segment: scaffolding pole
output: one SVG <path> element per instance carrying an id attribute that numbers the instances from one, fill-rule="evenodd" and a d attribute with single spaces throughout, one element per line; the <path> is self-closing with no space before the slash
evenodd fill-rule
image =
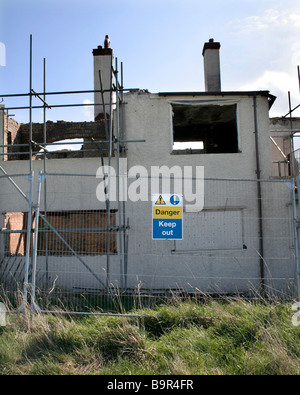
<path id="1" fill-rule="evenodd" d="M 33 74 L 32 65 L 32 35 L 30 35 L 30 64 L 29 89 L 29 170 L 31 173 L 32 169 L 32 143 L 31 145 L 32 137 L 32 78 Z"/>
<path id="2" fill-rule="evenodd" d="M 300 218 L 300 212 L 299 197 L 300 189 L 299 191 L 300 184 L 299 177 L 296 177 L 296 186 L 293 178 L 291 179 L 292 195 L 292 202 L 293 216 L 294 222 L 293 220 L 294 242 L 295 255 L 296 273 L 296 287 L 297 297 L 298 307 L 300 310 L 300 279 L 299 256 L 299 237 L 298 233 L 300 222 L 299 224 Z M 295 191 L 297 185 L 298 201 L 298 214 L 297 216 L 296 203 L 296 195 Z"/>
<path id="3" fill-rule="evenodd" d="M 23 299 L 23 304 L 20 309 L 24 314 L 24 321 L 25 319 L 26 309 L 28 301 L 27 299 L 28 297 L 29 278 L 30 256 L 31 233 L 32 225 L 32 205 L 33 183 L 33 178 L 34 174 L 32 170 L 31 173 L 28 177 L 28 180 L 30 184 L 29 191 L 29 195 L 28 200 L 25 194 L 22 194 L 28 202 L 28 219 L 27 228 L 26 249 L 25 272 L 24 278 Z"/>
<path id="4" fill-rule="evenodd" d="M 120 196 L 120 139 L 119 106 L 119 91 L 118 72 L 119 74 L 118 67 L 118 60 L 116 57 L 115 64 L 115 69 L 114 73 L 116 81 L 116 103 L 117 101 L 116 110 L 116 145 L 117 149 L 116 153 L 117 157 L 116 171 L 117 179 L 117 189 L 118 211 L 118 223 L 120 227 L 123 219 L 121 211 Z M 121 292 L 124 288 L 124 278 L 123 255 L 123 240 L 121 232 L 119 232 L 119 248 L 118 253 L 119 251 L 120 269 L 120 284 Z"/>
<path id="5" fill-rule="evenodd" d="M 44 175 L 45 174 L 47 173 L 47 162 L 46 157 L 47 151 L 45 147 L 47 143 L 47 128 L 46 124 L 47 116 L 46 90 L 46 60 L 44 57 L 43 62 L 43 86 L 44 90 L 43 97 L 44 102 L 43 115 L 43 143 L 45 144 L 44 148 L 43 157 Z M 49 282 L 49 268 L 48 245 L 48 233 L 46 233 L 45 238 L 45 261 L 46 281 L 46 285 L 45 283 L 46 288 L 48 288 Z M 44 216 L 47 220 L 47 181 L 45 177 L 44 184 Z"/>
<path id="6" fill-rule="evenodd" d="M 123 62 L 121 62 L 121 82 L 120 93 L 121 97 L 120 101 L 121 119 L 121 128 L 120 132 L 121 138 L 121 156 L 124 164 L 126 149 L 124 142 L 125 142 L 125 136 L 124 113 L 124 71 Z M 124 248 L 124 289 L 126 292 L 127 286 L 127 273 L 128 253 L 128 249 L 129 227 L 129 217 L 127 220 L 127 226 L 124 230 L 123 238 Z M 126 208 L 125 199 L 123 199 L 123 224 L 125 227 L 126 219 Z M 122 178 L 122 189 L 123 193 L 125 192 L 124 179 L 125 173 Z"/>

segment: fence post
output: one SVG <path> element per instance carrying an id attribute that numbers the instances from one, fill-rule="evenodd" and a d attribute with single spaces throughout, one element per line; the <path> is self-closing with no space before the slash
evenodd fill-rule
<path id="1" fill-rule="evenodd" d="M 300 307 L 300 280 L 299 259 L 299 238 L 298 233 L 299 225 L 300 213 L 299 196 L 300 192 L 299 187 L 300 189 L 300 183 L 299 176 L 297 176 L 296 179 L 296 186 L 295 186 L 293 177 L 291 180 L 293 184 L 292 185 L 292 202 L 293 206 L 294 238 L 295 257 L 296 263 L 296 269 L 297 291 L 297 298 L 299 309 Z M 296 205 L 296 198 L 295 189 L 297 185 L 298 205 L 298 216 L 297 218 Z"/>
<path id="2" fill-rule="evenodd" d="M 32 226 L 32 203 L 33 181 L 34 173 L 32 170 L 29 176 L 27 176 L 27 177 L 30 184 L 29 190 L 28 207 L 28 217 L 27 230 L 26 251 L 25 269 L 24 282 L 23 303 L 24 304 L 20 308 L 21 311 L 23 311 L 25 320 L 27 303 L 28 289 L 29 284 L 28 281 L 29 276 L 30 256 L 31 232 Z"/>
<path id="3" fill-rule="evenodd" d="M 294 239 L 295 259 L 296 265 L 296 269 L 297 289 L 297 298 L 299 302 L 300 300 L 300 294 L 299 273 L 299 255 L 298 234 L 298 220 L 296 210 L 296 200 L 295 187 L 294 178 L 291 178 L 292 188 L 292 199 L 293 217 L 293 221 Z M 297 184 L 299 184 L 299 182 L 297 179 Z"/>
<path id="4" fill-rule="evenodd" d="M 33 252 L 32 267 L 32 276 L 31 299 L 31 307 L 32 311 L 37 312 L 41 311 L 40 310 L 36 303 L 35 299 L 36 283 L 36 277 L 37 255 L 38 242 L 39 228 L 39 221 L 40 205 L 41 189 L 41 185 L 47 176 L 40 171 L 38 176 L 37 191 L 37 195 L 36 204 L 34 207 L 35 213 L 35 217 L 34 240 Z"/>

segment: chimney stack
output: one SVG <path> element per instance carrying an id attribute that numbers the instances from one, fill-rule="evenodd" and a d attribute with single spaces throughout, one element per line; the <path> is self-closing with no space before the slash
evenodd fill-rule
<path id="1" fill-rule="evenodd" d="M 111 89 L 112 77 L 112 70 L 113 52 L 111 48 L 109 48 L 110 44 L 109 36 L 105 36 L 104 47 L 98 45 L 97 49 L 93 49 L 94 67 L 94 90 L 101 90 L 99 72 L 101 69 L 102 83 L 102 89 L 107 90 Z M 102 102 L 102 96 L 101 92 L 94 92 L 94 103 L 102 103 L 99 105 L 94 107 L 94 117 L 95 121 L 105 119 L 104 114 Z M 107 115 L 107 120 L 109 115 L 109 107 L 111 92 L 106 92 L 103 94 L 105 106 L 105 112 Z"/>
<path id="2" fill-rule="evenodd" d="M 213 92 L 211 91 L 220 92 L 221 90 L 221 84 L 220 67 L 219 50 L 221 46 L 219 42 L 214 42 L 214 39 L 210 39 L 208 43 L 207 41 L 204 45 L 202 54 L 204 58 L 204 65 L 205 87 L 205 91 L 208 92 Z"/>

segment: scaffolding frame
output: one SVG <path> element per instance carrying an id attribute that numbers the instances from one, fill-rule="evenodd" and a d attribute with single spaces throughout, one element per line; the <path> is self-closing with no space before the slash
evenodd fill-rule
<path id="1" fill-rule="evenodd" d="M 93 144 L 96 149 L 86 149 L 82 146 L 81 152 L 98 152 L 102 167 L 104 163 L 104 151 L 108 152 L 108 166 L 111 165 L 112 155 L 116 156 L 116 179 L 120 180 L 120 158 L 125 158 L 127 143 L 143 142 L 146 140 L 126 140 L 124 124 L 124 92 L 138 90 L 134 88 L 130 89 L 124 88 L 123 62 L 119 71 L 118 59 L 115 57 L 115 67 L 113 63 L 113 55 L 111 51 L 111 77 L 109 89 L 103 89 L 102 73 L 99 69 L 99 76 L 100 90 L 81 90 L 46 92 L 46 58 L 43 59 L 43 92 L 36 92 L 33 88 L 33 50 L 32 35 L 30 35 L 29 78 L 29 93 L 1 94 L 1 98 L 29 97 L 29 106 L 14 106 L 4 107 L 0 109 L 7 118 L 9 110 L 29 110 L 29 144 L 1 144 L 0 148 L 7 148 L 7 152 L 0 153 L 1 156 L 17 155 L 29 155 L 29 167 L 28 180 L 30 184 L 30 192 L 28 198 L 24 193 L 0 165 L 0 170 L 9 180 L 28 203 L 28 222 L 26 231 L 13 231 L 17 233 L 27 233 L 27 239 L 24 282 L 23 303 L 19 309 L 23 313 L 26 309 L 29 294 L 31 301 L 31 307 L 33 311 L 40 311 L 35 299 L 37 257 L 39 225 L 40 218 L 48 228 L 46 232 L 46 283 L 48 283 L 48 273 L 49 269 L 48 256 L 48 232 L 53 231 L 56 235 L 83 265 L 99 282 L 109 295 L 113 293 L 110 281 L 110 234 L 113 230 L 118 232 L 118 250 L 120 273 L 120 292 L 126 292 L 127 284 L 128 250 L 130 225 L 126 213 L 126 206 L 125 201 L 120 202 L 120 195 L 119 182 L 117 182 L 117 196 L 118 226 L 110 226 L 110 216 L 109 175 L 104 174 L 107 218 L 107 226 L 100 231 L 106 231 L 106 283 L 102 281 L 84 261 L 80 255 L 71 247 L 60 233 L 68 232 L 70 229 L 60 229 L 59 233 L 50 223 L 47 217 L 47 174 L 47 146 L 66 144 L 61 142 L 47 143 L 47 109 L 58 108 L 92 106 L 103 106 L 105 132 L 106 140 L 84 140 L 84 144 Z M 95 103 L 47 104 L 47 97 L 53 95 L 69 95 L 101 92 L 102 103 Z M 33 141 L 33 109 L 43 109 L 43 142 L 38 142 Z M 38 174 L 36 202 L 33 202 L 33 155 L 39 152 L 43 149 L 43 171 Z M 44 182 L 44 214 L 40 214 L 41 194 L 41 187 Z M 28 151 L 16 152 L 9 152 L 10 147 L 28 147 Z M 39 99 L 43 104 L 37 106 L 33 106 L 33 96 Z M 104 96 L 106 92 L 110 93 L 109 103 L 104 103 Z M 33 248 L 30 247 L 32 231 L 34 235 L 33 242 Z M 109 117 L 104 108 L 109 105 Z M 29 273 L 31 269 L 31 284 L 29 280 Z M 112 101 L 114 92 L 117 100 Z M 67 142 L 71 145 L 79 142 Z M 36 219 L 34 227 L 33 220 L 34 215 Z M 83 231 L 81 228 L 75 231 Z M 9 230 L 0 230 L 5 232 Z"/>
<path id="2" fill-rule="evenodd" d="M 276 135 L 270 137 L 271 142 L 275 146 L 279 153 L 282 158 L 281 160 L 273 161 L 274 164 L 277 164 L 278 168 L 278 173 L 279 177 L 286 176 L 292 177 L 296 178 L 299 174 L 300 166 L 298 169 L 295 165 L 296 158 L 295 153 L 299 150 L 295 150 L 294 143 L 294 139 L 300 137 L 300 129 L 294 127 L 293 116 L 293 112 L 299 108 L 300 104 L 292 108 L 291 92 L 289 91 L 287 92 L 288 106 L 289 110 L 286 114 L 282 116 L 282 119 L 289 119 L 289 129 L 284 129 L 278 130 L 276 129 L 270 131 Z M 291 152 L 287 155 L 283 152 L 275 140 L 277 138 L 289 138 L 290 140 Z M 286 164 L 288 167 L 288 175 L 282 175 L 281 166 L 282 164 Z M 300 92 L 300 66 L 297 66 L 297 72 L 299 88 L 299 94 Z"/>

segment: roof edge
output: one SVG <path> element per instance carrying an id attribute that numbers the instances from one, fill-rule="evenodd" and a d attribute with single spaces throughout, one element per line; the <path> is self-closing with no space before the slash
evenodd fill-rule
<path id="1" fill-rule="evenodd" d="M 276 99 L 276 96 L 272 95 L 269 91 L 265 90 L 261 90 L 259 91 L 219 91 L 213 92 L 215 91 L 207 92 L 160 92 L 159 91 L 158 96 L 168 97 L 166 96 L 254 96 L 261 96 L 268 97 L 269 103 L 269 108 L 271 108 Z"/>

